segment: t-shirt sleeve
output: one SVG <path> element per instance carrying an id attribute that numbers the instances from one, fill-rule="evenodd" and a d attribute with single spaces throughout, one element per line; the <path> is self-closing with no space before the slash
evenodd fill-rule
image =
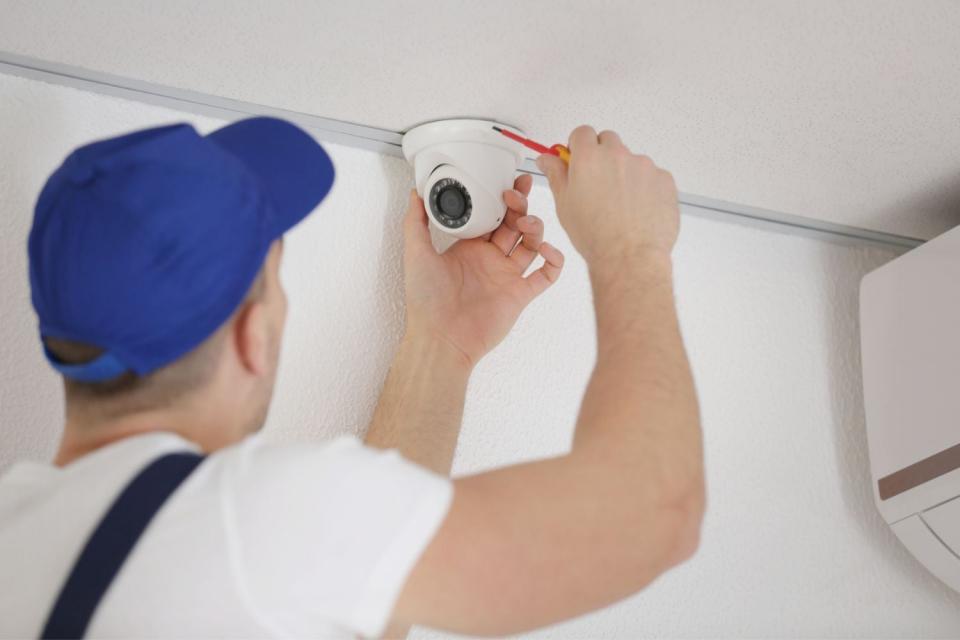
<path id="1" fill-rule="evenodd" d="M 238 447 L 225 463 L 223 489 L 224 516 L 240 588 L 246 591 L 250 606 L 272 626 L 295 637 L 313 636 L 332 625 L 368 637 L 381 635 L 407 577 L 447 514 L 452 497 L 452 482 L 406 460 L 395 451 L 384 451 L 366 447 L 353 437 L 342 437 L 325 444 L 269 445 L 254 437 Z"/>

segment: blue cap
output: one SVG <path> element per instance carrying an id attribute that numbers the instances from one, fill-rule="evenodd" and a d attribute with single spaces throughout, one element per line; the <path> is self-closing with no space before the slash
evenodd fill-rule
<path id="1" fill-rule="evenodd" d="M 72 365 L 61 362 L 45 349 L 51 364 L 67 377 L 88 382 L 108 380 L 128 371 L 142 376 L 178 359 L 202 343 L 236 311 L 261 268 L 271 244 L 313 210 L 333 186 L 334 169 L 328 154 L 306 132 L 283 120 L 261 117 L 236 122 L 203 137 L 190 125 L 180 124 L 150 129 L 90 144 L 75 150 L 49 178 L 39 196 L 28 244 L 32 301 L 39 319 L 40 336 L 58 338 L 102 348 L 105 352 L 92 362 Z"/>

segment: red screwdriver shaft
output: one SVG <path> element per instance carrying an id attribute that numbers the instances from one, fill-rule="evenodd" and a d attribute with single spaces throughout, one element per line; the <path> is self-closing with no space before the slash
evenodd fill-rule
<path id="1" fill-rule="evenodd" d="M 558 144 L 548 147 L 530 139 L 521 136 L 508 130 L 504 130 L 496 126 L 491 127 L 496 131 L 521 144 L 542 154 L 549 154 L 558 156 L 569 164 L 569 151 L 564 145 Z"/>
<path id="2" fill-rule="evenodd" d="M 521 136 L 508 130 L 504 130 L 493 125 L 494 130 L 521 144 L 542 154 L 545 153 L 550 153 L 554 155 L 558 155 L 556 152 L 545 146 L 530 139 Z"/>

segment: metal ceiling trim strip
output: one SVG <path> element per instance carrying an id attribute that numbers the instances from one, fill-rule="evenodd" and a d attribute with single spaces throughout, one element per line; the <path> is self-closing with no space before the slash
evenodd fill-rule
<path id="1" fill-rule="evenodd" d="M 287 119 L 310 131 L 320 140 L 394 156 L 402 157 L 400 145 L 403 133 L 310 114 L 163 85 L 7 52 L 0 51 L 0 73 L 17 76 L 187 112 L 228 120 L 255 115 L 267 115 Z M 723 201 L 695 194 L 681 193 L 680 200 L 685 212 L 702 217 L 725 220 L 804 236 L 827 237 L 834 240 L 862 242 L 911 249 L 924 244 L 924 240 Z M 531 160 L 526 159 L 519 170 L 532 174 L 539 183 L 545 179 Z"/>

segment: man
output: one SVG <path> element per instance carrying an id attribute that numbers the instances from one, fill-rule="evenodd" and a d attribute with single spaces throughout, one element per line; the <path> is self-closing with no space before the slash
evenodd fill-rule
<path id="1" fill-rule="evenodd" d="M 347 437 L 310 445 L 268 445 L 255 434 L 266 416 L 276 373 L 287 302 L 278 276 L 283 234 L 318 205 L 333 183 L 333 166 L 322 148 L 298 128 L 277 119 L 257 118 L 236 123 L 202 138 L 186 124 L 143 131 L 81 147 L 50 177 L 39 198 L 29 244 L 32 294 L 45 354 L 65 380 L 66 426 L 54 464 L 19 463 L 0 479 L 0 630 L 4 636 L 260 636 L 335 637 L 401 635 L 414 623 L 478 636 L 516 633 L 575 616 L 627 597 L 694 552 L 705 502 L 696 397 L 674 312 L 670 253 L 678 232 L 678 207 L 673 179 L 647 158 L 631 154 L 615 133 L 580 127 L 570 135 L 571 166 L 550 155 L 537 159 L 554 193 L 559 219 L 590 269 L 599 348 L 569 454 L 450 481 L 448 475 L 460 425 L 467 380 L 474 365 L 502 340 L 526 305 L 559 278 L 564 257 L 543 239 L 543 223 L 527 213 L 528 175 L 502 196 L 510 209 L 502 226 L 486 238 L 462 241 L 440 256 L 430 243 L 423 203 L 413 192 L 404 225 L 406 328 L 364 444 Z M 523 276 L 539 254 L 544 266 Z"/>

